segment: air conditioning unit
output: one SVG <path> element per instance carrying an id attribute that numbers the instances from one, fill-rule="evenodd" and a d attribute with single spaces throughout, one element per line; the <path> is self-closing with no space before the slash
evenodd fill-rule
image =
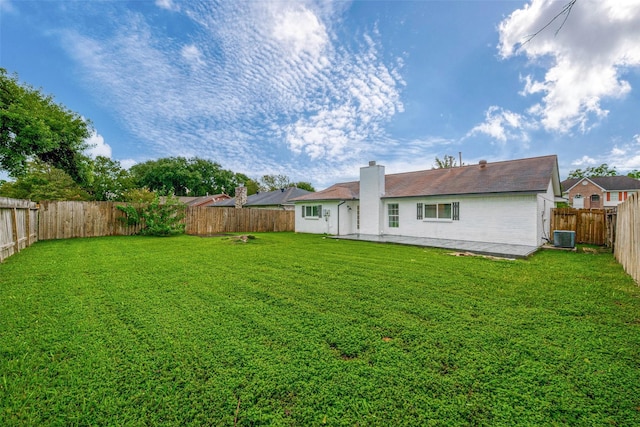
<path id="1" fill-rule="evenodd" d="M 559 230 L 554 230 L 553 241 L 555 247 L 570 248 L 575 248 L 575 231 Z"/>

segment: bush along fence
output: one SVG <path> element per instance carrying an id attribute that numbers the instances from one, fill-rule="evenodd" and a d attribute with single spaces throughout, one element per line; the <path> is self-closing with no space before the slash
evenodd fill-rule
<path id="1" fill-rule="evenodd" d="M 616 224 L 616 238 L 614 248 L 614 254 L 618 262 L 622 265 L 626 272 L 634 278 L 636 282 L 640 285 L 640 195 L 636 193 L 631 196 L 623 203 L 618 206 Z"/>
<path id="2" fill-rule="evenodd" d="M 38 213 L 36 203 L 26 200 L 20 200 L 0 197 L 0 263 L 6 258 L 16 253 L 29 246 L 38 240 Z"/>

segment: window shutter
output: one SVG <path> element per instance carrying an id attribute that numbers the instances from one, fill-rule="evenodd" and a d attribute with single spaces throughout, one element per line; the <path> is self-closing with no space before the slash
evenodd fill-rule
<path id="1" fill-rule="evenodd" d="M 302 209 L 302 218 L 305 218 L 306 205 L 305 207 L 303 204 Z"/>
<path id="2" fill-rule="evenodd" d="M 322 218 L 322 205 L 318 205 L 317 207 L 318 211 L 318 218 Z"/>
<path id="3" fill-rule="evenodd" d="M 452 220 L 459 220 L 459 202 L 453 202 L 452 205 Z"/>
<path id="4" fill-rule="evenodd" d="M 416 215 L 417 213 L 416 219 L 418 220 L 422 220 L 423 218 L 423 203 L 417 203 L 417 210 Z"/>

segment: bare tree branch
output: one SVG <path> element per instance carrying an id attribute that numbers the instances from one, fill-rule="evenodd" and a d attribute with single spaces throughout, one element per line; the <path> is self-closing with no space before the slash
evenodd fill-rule
<path id="1" fill-rule="evenodd" d="M 571 11 L 577 0 L 570 0 L 562 9 L 559 13 L 554 16 L 549 22 L 536 32 L 534 34 L 526 36 L 524 42 L 520 44 L 519 49 L 523 47 L 547 28 L 555 21 L 559 18 L 564 15 L 564 19 L 556 31 L 554 35 L 556 36 L 565 24 L 571 12 Z"/>

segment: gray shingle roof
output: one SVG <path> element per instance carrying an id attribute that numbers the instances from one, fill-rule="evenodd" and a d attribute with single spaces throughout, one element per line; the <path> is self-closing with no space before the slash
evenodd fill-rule
<path id="1" fill-rule="evenodd" d="M 562 182 L 563 191 L 567 191 L 578 183 L 584 179 L 588 179 L 605 190 L 610 191 L 640 190 L 640 180 L 635 179 L 627 176 L 606 176 L 602 177 L 594 177 L 574 179 L 568 179 Z"/>
<path id="2" fill-rule="evenodd" d="M 426 170 L 413 172 L 385 175 L 385 198 L 425 196 L 474 194 L 509 193 L 537 193 L 547 191 L 550 180 L 558 173 L 557 159 L 555 155 L 541 157 L 488 163 L 483 167 L 479 165 L 471 165 L 453 168 Z M 296 198 L 295 201 L 318 200 L 346 200 L 359 198 L 359 181 L 343 183 L 338 183 L 324 190 L 301 197 Z"/>
<path id="3" fill-rule="evenodd" d="M 290 204 L 290 199 L 312 193 L 308 191 L 294 187 L 290 187 L 290 188 L 268 192 L 258 193 L 247 197 L 247 202 L 244 206 L 250 207 L 253 206 L 270 206 Z M 234 198 L 214 204 L 213 206 L 218 207 L 235 207 L 235 198 Z"/>

